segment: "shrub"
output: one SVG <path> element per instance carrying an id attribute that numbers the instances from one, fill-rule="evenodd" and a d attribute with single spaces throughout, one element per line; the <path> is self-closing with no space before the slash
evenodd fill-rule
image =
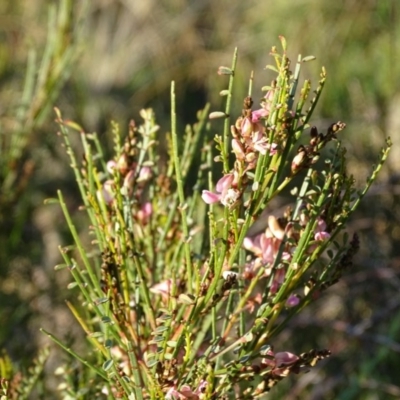
<path id="1" fill-rule="evenodd" d="M 237 52 L 230 67 L 219 67 L 218 73 L 229 78 L 228 88 L 219 93 L 226 98 L 226 110 L 209 113 L 209 106 L 199 112 L 197 123 L 178 134 L 174 82 L 171 86 L 171 132 L 162 136 L 152 109 L 141 110 L 141 124 L 131 122 L 126 136 L 122 135 L 117 124 L 113 125 L 114 153 L 111 159 L 106 158 L 97 134 L 87 134 L 77 123 L 63 119 L 60 111 L 56 110 L 60 130 L 73 167 L 89 222 L 88 231 L 93 237 L 90 247 L 85 246 L 75 227 L 61 192 L 58 198 L 72 235 L 74 244 L 60 249 L 65 262 L 55 269 L 69 269 L 73 279 L 68 287 L 77 293 L 76 302 L 67 304 L 86 333 L 91 351 L 81 356 L 50 333 L 43 330 L 53 340 L 87 368 L 87 378 L 77 383 L 67 375 L 61 389 L 69 397 L 90 396 L 137 399 L 216 399 L 231 398 L 250 399 L 261 397 L 284 378 L 311 368 L 320 360 L 330 355 L 329 349 L 314 349 L 298 355 L 295 349 L 275 348 L 274 342 L 289 320 L 318 298 L 320 293 L 336 283 L 352 265 L 352 258 L 359 246 L 357 234 L 346 233 L 346 223 L 374 181 L 386 158 L 391 145 L 389 140 L 364 187 L 358 190 L 353 178 L 346 173 L 346 152 L 339 139 L 346 124 L 338 121 L 323 129 L 309 124 L 325 82 L 326 74 L 323 68 L 317 89 L 312 93 L 310 81 L 304 81 L 299 91 L 301 65 L 314 57 L 299 57 L 292 73 L 284 39 L 280 37 L 283 51 L 280 55 L 275 47 L 270 51 L 276 65 L 267 67 L 277 75 L 270 85 L 263 87 L 265 94 L 259 106 L 253 107 L 252 78 L 241 116 L 233 122 L 230 114 L 236 67 Z M 78 130 L 85 155 L 79 164 L 70 143 L 70 130 Z M 278 197 L 290 198 L 291 205 L 278 215 L 272 208 L 271 203 Z M 214 136 L 215 150 L 210 142 L 211 120 L 223 119 L 223 132 Z M 214 189 L 213 172 L 220 174 Z M 63 371 L 68 372 L 72 365 L 65 365 Z"/>

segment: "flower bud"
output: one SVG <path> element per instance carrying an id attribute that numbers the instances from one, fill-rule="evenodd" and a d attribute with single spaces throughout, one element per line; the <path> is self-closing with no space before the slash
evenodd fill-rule
<path id="1" fill-rule="evenodd" d="M 250 118 L 249 117 L 245 117 L 242 121 L 241 130 L 240 128 L 242 137 L 247 138 L 251 137 L 251 136 L 253 129 L 253 125 Z"/>
<path id="2" fill-rule="evenodd" d="M 106 167 L 107 171 L 111 174 L 113 174 L 115 169 L 117 166 L 116 162 L 113 160 L 111 160 L 107 162 Z"/>
<path id="3" fill-rule="evenodd" d="M 297 172 L 304 162 L 305 160 L 306 154 L 307 153 L 303 150 L 296 154 L 296 155 L 293 159 L 291 165 L 291 172 L 293 173 Z"/>
<path id="4" fill-rule="evenodd" d="M 117 167 L 121 174 L 124 176 L 128 169 L 128 158 L 126 154 L 124 152 L 120 157 L 117 162 Z"/>
<path id="5" fill-rule="evenodd" d="M 245 156 L 244 150 L 241 143 L 240 143 L 238 139 L 233 139 L 232 142 L 232 149 L 234 153 L 236 156 L 237 160 L 242 161 L 244 160 Z"/>
<path id="6" fill-rule="evenodd" d="M 125 176 L 123 184 L 123 188 L 124 188 L 128 191 L 133 187 L 133 183 L 135 178 L 135 174 L 134 171 L 130 170 L 126 176 Z"/>
<path id="7" fill-rule="evenodd" d="M 277 239 L 282 240 L 285 234 L 285 230 L 284 229 L 277 218 L 271 215 L 268 218 L 268 226 L 270 230 L 274 237 L 279 238 Z"/>
<path id="8" fill-rule="evenodd" d="M 144 182 L 148 181 L 151 177 L 152 173 L 151 168 L 147 166 L 143 166 L 140 171 L 139 174 L 139 178 L 138 176 L 137 182 Z"/>

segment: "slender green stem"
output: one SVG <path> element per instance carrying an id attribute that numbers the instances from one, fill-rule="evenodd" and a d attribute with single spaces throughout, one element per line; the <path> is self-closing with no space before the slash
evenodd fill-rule
<path id="1" fill-rule="evenodd" d="M 190 294 L 194 290 L 192 283 L 193 277 L 193 273 L 190 241 L 188 224 L 187 223 L 187 214 L 186 209 L 187 205 L 185 202 L 184 189 L 184 185 L 179 158 L 176 115 L 175 85 L 173 81 L 171 84 L 171 125 L 172 147 L 172 155 L 175 169 L 177 188 L 180 203 L 179 208 L 181 215 L 181 224 L 184 237 L 184 247 L 186 262 L 186 267 L 188 283 L 187 289 Z"/>
<path id="2" fill-rule="evenodd" d="M 236 67 L 238 54 L 238 50 L 239 49 L 235 48 L 233 57 L 232 62 L 231 70 L 232 72 L 229 79 L 228 91 L 225 110 L 226 117 L 224 121 L 223 145 L 224 151 L 225 157 L 224 155 L 223 161 L 224 173 L 228 173 L 230 171 L 229 164 L 229 159 L 230 135 L 230 116 L 231 110 L 233 89 L 234 79 L 236 71 Z"/>
<path id="3" fill-rule="evenodd" d="M 102 292 L 99 284 L 99 280 L 96 275 L 93 269 L 87 256 L 87 253 L 84 248 L 74 224 L 73 223 L 64 200 L 63 196 L 61 191 L 57 191 L 61 207 L 67 222 L 70 231 L 73 237 L 75 243 L 77 247 L 86 269 L 88 272 L 92 284 L 97 296 L 100 296 Z"/>
<path id="4" fill-rule="evenodd" d="M 90 363 L 86 360 L 81 357 L 75 352 L 70 348 L 66 346 L 58 339 L 52 334 L 48 332 L 42 328 L 40 328 L 40 331 L 45 334 L 54 342 L 58 345 L 64 350 L 75 358 L 83 364 L 92 370 L 103 379 L 108 382 L 108 378 L 106 374 L 100 369 Z"/>

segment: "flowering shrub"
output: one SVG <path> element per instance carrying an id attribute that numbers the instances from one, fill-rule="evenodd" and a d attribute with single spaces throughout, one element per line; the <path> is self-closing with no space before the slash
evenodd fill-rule
<path id="1" fill-rule="evenodd" d="M 330 354 L 329 349 L 312 349 L 297 355 L 296 350 L 275 348 L 274 341 L 290 319 L 336 282 L 352 264 L 352 258 L 359 246 L 357 234 L 349 235 L 345 230 L 347 221 L 375 179 L 390 149 L 389 140 L 364 188 L 357 190 L 353 178 L 346 173 L 345 151 L 339 139 L 345 124 L 339 121 L 324 129 L 310 126 L 310 120 L 324 85 L 326 76 L 324 68 L 310 104 L 306 106 L 311 93 L 311 82 L 305 81 L 297 94 L 301 65 L 312 57 L 298 58 L 294 73 L 290 69 L 285 40 L 281 38 L 283 54 L 273 49 L 275 79 L 267 86 L 259 108 L 254 110 L 250 84 L 249 95 L 244 100 L 242 115 L 233 123 L 230 118 L 237 57 L 236 52 L 231 67 L 219 67 L 218 74 L 229 77 L 228 88 L 220 92 L 226 99 L 226 110 L 209 113 L 208 107 L 199 113 L 199 121 L 182 135 L 177 132 L 174 83 L 171 87 L 171 132 L 167 136 L 169 161 L 165 162 L 159 141 L 159 129 L 152 110 L 141 110 L 142 124 L 131 123 L 124 139 L 117 125 L 113 126 L 114 156 L 107 161 L 97 135 L 85 133 L 75 122 L 63 120 L 60 111 L 56 110 L 61 132 L 76 175 L 85 211 L 90 221 L 89 232 L 93 237 L 91 248 L 85 248 L 72 221 L 61 192 L 58 197 L 74 240 L 74 246 L 59 248 L 66 262 L 55 269 L 68 269 L 74 279 L 69 288 L 77 291 L 77 304 L 67 303 L 87 335 L 92 351 L 83 356 L 46 331 L 52 339 L 87 367 L 92 384 L 84 389 L 86 395 L 136 399 L 253 399 L 262 396 L 287 376 L 305 371 Z M 79 165 L 69 140 L 69 129 L 80 131 L 84 152 L 83 162 Z M 207 118 L 224 120 L 223 134 L 215 135 L 216 155 L 207 139 L 212 125 Z M 279 196 L 291 198 L 291 205 L 279 215 L 270 210 L 270 202 Z M 73 397 L 82 394 L 67 378 L 61 390 Z M 214 188 L 212 176 L 215 163 L 222 163 L 222 172 Z"/>

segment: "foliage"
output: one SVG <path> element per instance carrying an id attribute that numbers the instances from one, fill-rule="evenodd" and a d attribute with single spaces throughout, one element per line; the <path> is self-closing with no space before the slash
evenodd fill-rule
<path id="1" fill-rule="evenodd" d="M 252 78 L 241 116 L 231 126 L 230 117 L 237 56 L 236 52 L 231 67 L 219 67 L 218 74 L 229 76 L 229 85 L 220 94 L 226 97 L 226 110 L 209 113 L 210 119 L 224 118 L 223 134 L 215 136 L 217 154 L 214 158 L 208 140 L 207 108 L 199 113 L 199 122 L 186 130 L 179 148 L 174 82 L 171 86 L 171 133 L 167 134 L 168 154 L 167 163 L 163 160 L 155 114 L 149 109 L 141 111 L 142 123 L 138 126 L 132 121 L 124 140 L 118 126 L 114 124 L 114 157 L 107 161 L 97 135 L 87 133 L 76 123 L 62 118 L 60 111 L 56 110 L 59 125 L 90 223 L 89 230 L 93 238 L 90 249 L 84 246 L 70 215 L 62 193 L 58 191 L 58 198 L 74 241 L 74 245 L 60 248 L 65 263 L 57 266 L 57 270 L 68 268 L 73 278 L 69 288 L 78 291 L 79 302 L 67 304 L 85 332 L 92 349 L 92 354 L 80 355 L 49 332 L 43 331 L 54 341 L 91 371 L 93 385 L 111 398 L 233 398 L 250 399 L 260 397 L 287 376 L 307 370 L 331 353 L 328 349 L 312 349 L 298 356 L 288 351 L 274 348 L 275 339 L 293 317 L 318 298 L 321 293 L 337 282 L 351 265 L 359 246 L 357 234 L 350 238 L 345 231 L 347 221 L 369 189 L 386 159 L 391 145 L 388 141 L 364 188 L 357 191 L 353 177 L 347 174 L 345 151 L 338 137 L 346 125 L 339 121 L 329 126 L 324 133 L 309 124 L 326 79 L 325 69 L 321 73 L 319 84 L 307 108 L 312 93 L 310 81 L 305 80 L 298 92 L 301 65 L 314 57 L 298 57 L 294 72 L 290 68 L 285 39 L 281 37 L 283 52 L 271 51 L 276 64 L 267 67 L 276 72 L 276 78 L 267 87 L 259 109 L 253 111 Z M 289 193 L 294 204 L 281 215 L 266 217 L 264 211 L 276 197 Z M 70 129 L 80 132 L 84 153 L 83 162 L 79 165 L 70 141 Z M 215 162 L 221 162 L 223 176 L 218 181 L 214 193 L 211 174 Z M 259 216 L 267 221 L 261 229 L 251 228 Z M 188 175 L 194 168 L 197 172 L 194 187 Z M 199 187 L 209 186 L 200 196 Z M 200 153 L 201 165 L 196 166 Z M 211 205 L 205 212 L 204 203 Z"/>
<path id="2" fill-rule="evenodd" d="M 271 3 L 252 0 L 245 3 L 171 0 L 162 4 L 156 1 L 102 2 L 60 0 L 56 2 L 15 0 L 11 2 L 0 2 L 0 15 L 4 18 L 0 30 L 0 101 L 0 222 L 0 345 L 3 367 L 8 365 L 16 378 L 24 376 L 46 340 L 39 332 L 40 325 L 60 337 L 79 354 L 85 354 L 86 344 L 62 303 L 67 296 L 76 306 L 75 291 L 65 292 L 67 274 L 51 274 L 52 267 L 61 261 L 56 244 L 70 242 L 57 205 L 43 205 L 43 199 L 54 195 L 56 188 L 61 188 L 80 239 L 86 244 L 87 225 L 84 214 L 76 212 L 80 200 L 74 187 L 72 170 L 66 168 L 64 152 L 58 145 L 51 109 L 56 105 L 71 119 L 78 120 L 89 130 L 97 130 L 107 159 L 111 158 L 109 118 L 116 118 L 125 132 L 125 122 L 139 114 L 140 107 L 153 107 L 164 132 L 167 121 L 168 86 L 172 78 L 176 80 L 177 131 L 181 131 L 207 99 L 216 107 L 224 97 L 219 96 L 220 77 L 210 72 L 220 62 L 226 63 L 234 46 L 240 47 L 240 67 L 236 69 L 230 116 L 239 115 L 250 69 L 259 70 L 266 63 L 265 42 L 281 33 L 290 38 L 291 50 L 307 50 L 320 56 L 318 63 L 302 63 L 302 76 L 311 77 L 318 73 L 318 64 L 328 65 L 329 77 L 312 119 L 317 127 L 328 127 L 336 114 L 345 119 L 351 135 L 346 135 L 347 170 L 359 183 L 364 181 L 386 134 L 395 138 L 398 130 L 398 56 L 400 3 L 396 1 L 360 0 L 333 3 L 308 0 L 297 3 L 285 1 Z M 398 144 L 395 140 L 390 157 L 379 179 L 347 224 L 349 233 L 358 232 L 361 244 L 353 266 L 331 290 L 321 291 L 321 301 L 311 303 L 289 321 L 274 339 L 274 347 L 301 353 L 314 349 L 331 349 L 334 356 L 314 367 L 310 373 L 283 380 L 267 398 L 325 398 L 352 399 L 399 398 L 400 392 L 397 381 L 399 342 L 399 227 Z M 32 391 L 31 398 L 54 398 L 56 385 L 62 398 L 96 397 L 103 385 L 87 385 L 93 373 L 74 358 L 63 358 L 60 352 L 54 351 Z M 293 204 L 292 188 L 300 185 L 301 173 L 270 204 L 249 230 L 249 235 L 267 225 L 269 213 L 278 218 L 284 214 L 284 204 Z M 188 173 L 184 194 L 189 196 L 201 162 L 194 162 Z M 166 162 L 165 135 L 160 137 L 161 164 Z M 202 221 L 205 204 L 199 201 L 195 221 Z M 215 181 L 221 177 L 221 164 L 213 163 Z M 257 73 L 253 85 L 265 84 L 265 75 Z M 220 207 L 213 207 L 218 220 L 223 214 Z M 76 149 L 77 136 L 71 134 L 72 146 Z M 2 369 L 1 377 L 11 376 Z M 331 157 L 323 150 L 322 158 Z"/>

